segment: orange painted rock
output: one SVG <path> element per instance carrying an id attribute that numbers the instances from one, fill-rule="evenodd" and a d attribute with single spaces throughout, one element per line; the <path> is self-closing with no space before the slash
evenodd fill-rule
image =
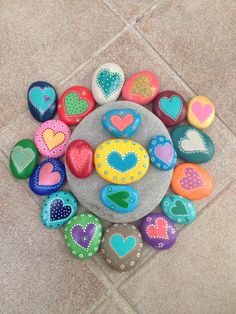
<path id="1" fill-rule="evenodd" d="M 174 171 L 172 180 L 171 185 L 172 190 L 176 193 L 191 200 L 199 200 L 209 195 L 212 191 L 212 179 L 206 170 L 200 166 L 195 164 L 189 163 L 184 163 L 177 166 Z"/>
<path id="2" fill-rule="evenodd" d="M 130 101 L 132 101 L 142 105 L 145 105 L 149 103 L 155 98 L 158 93 L 160 89 L 160 86 L 159 81 L 155 74 L 149 71 L 142 71 L 132 75 L 125 83 L 122 90 L 122 95 L 123 99 Z"/>

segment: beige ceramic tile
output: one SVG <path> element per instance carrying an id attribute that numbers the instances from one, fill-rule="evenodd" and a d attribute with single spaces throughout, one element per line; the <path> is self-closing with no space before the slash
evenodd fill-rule
<path id="1" fill-rule="evenodd" d="M 139 313 L 183 313 L 228 314 L 235 313 L 236 305 L 235 295 L 236 291 L 235 279 L 236 275 L 236 268 L 235 264 L 236 252 L 234 240 L 236 234 L 235 221 L 236 217 L 235 210 L 235 204 L 236 200 L 235 193 L 236 184 L 233 184 L 228 191 L 224 193 L 207 207 L 197 221 L 180 233 L 175 247 L 168 251 L 164 251 L 159 253 L 144 267 L 129 280 L 121 286 L 120 291 L 123 294 Z"/>
<path id="2" fill-rule="evenodd" d="M 113 293 L 115 294 L 109 296 L 99 307 L 92 312 L 94 314 L 106 314 L 110 313 L 115 314 L 132 314 L 137 313 L 128 305 L 127 305 L 117 293 Z"/>
<path id="3" fill-rule="evenodd" d="M 204 94 L 213 99 L 216 104 L 216 108 L 219 116 L 225 121 L 230 128 L 236 132 L 235 90 L 236 80 L 235 70 L 236 66 L 235 50 L 236 44 L 236 21 L 235 17 L 236 3 L 234 0 L 221 1 L 221 0 L 212 1 L 204 0 L 163 0 L 158 2 L 156 9 L 139 21 L 138 28 L 161 55 L 194 90 L 197 94 Z"/>
<path id="4" fill-rule="evenodd" d="M 72 72 L 123 28 L 123 24 L 101 0 L 95 1 L 59 1 L 55 0 L 49 1 L 45 0 L 39 1 L 21 0 L 9 1 L 5 0 L 1 1 L 0 16 L 1 48 L 1 77 L 0 82 L 1 108 L 0 126 L 6 125 L 10 119 L 18 119 L 18 113 L 22 113 L 27 107 L 26 97 L 28 86 L 34 81 L 42 79 L 50 82 L 55 85 Z"/>

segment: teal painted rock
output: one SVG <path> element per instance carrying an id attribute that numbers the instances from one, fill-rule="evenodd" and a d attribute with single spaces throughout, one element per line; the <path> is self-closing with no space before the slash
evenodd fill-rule
<path id="1" fill-rule="evenodd" d="M 214 149 L 214 144 L 211 139 L 207 134 L 200 130 L 191 126 L 185 125 L 174 128 L 171 134 L 172 140 L 176 151 L 179 158 L 186 161 L 194 163 L 204 163 L 212 159 L 214 155 L 215 147 Z"/>
<path id="2" fill-rule="evenodd" d="M 10 168 L 12 173 L 16 178 L 21 179 L 25 179 L 29 177 L 30 177 L 38 162 L 38 154 L 39 156 L 37 149 L 35 145 L 31 140 L 27 139 L 23 139 L 16 143 L 12 149 L 10 155 Z"/>
<path id="3" fill-rule="evenodd" d="M 72 252 L 72 254 L 81 259 L 86 259 L 90 258 L 95 254 L 96 254 L 99 249 L 101 241 L 102 235 L 102 227 L 101 223 L 97 217 L 93 214 L 83 213 L 84 214 L 79 214 L 70 219 L 67 223 L 65 227 L 64 236 L 68 249 Z"/>
<path id="4" fill-rule="evenodd" d="M 131 212 L 137 207 L 139 200 L 138 195 L 135 189 L 130 186 L 124 185 L 108 185 L 102 188 L 100 195 L 100 198 L 102 202 L 105 206 L 113 211 L 120 213 L 124 213 Z"/>
<path id="5" fill-rule="evenodd" d="M 183 197 L 176 194 L 169 194 L 164 197 L 160 205 L 165 215 L 174 222 L 178 223 L 179 224 L 190 224 L 195 220 L 196 216 L 196 209 L 193 203 L 189 200 Z"/>
<path id="6" fill-rule="evenodd" d="M 42 223 L 48 228 L 50 228 L 54 229 L 58 228 L 64 224 L 71 218 L 74 216 L 77 210 L 79 205 L 78 202 L 74 196 L 70 192 L 64 191 L 57 191 L 48 196 L 45 201 L 42 207 L 41 216 Z"/>

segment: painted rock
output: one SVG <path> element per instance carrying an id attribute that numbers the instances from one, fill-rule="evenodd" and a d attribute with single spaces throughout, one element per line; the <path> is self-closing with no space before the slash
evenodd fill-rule
<path id="1" fill-rule="evenodd" d="M 160 213 L 151 213 L 142 219 L 140 229 L 143 239 L 151 246 L 157 249 L 163 250 L 168 249 L 172 247 L 176 241 L 176 231 L 174 223 L 164 215 Z"/>
<path id="2" fill-rule="evenodd" d="M 105 113 L 102 118 L 102 124 L 105 130 L 116 137 L 123 138 L 127 138 L 132 136 L 136 131 L 140 125 L 141 121 L 141 115 L 136 111 L 132 109 L 114 109 Z"/>
<path id="3" fill-rule="evenodd" d="M 62 95 L 59 100 L 58 107 L 57 111 L 59 116 L 62 121 L 69 125 L 76 125 L 95 108 L 94 98 L 90 90 L 85 87 L 81 86 L 73 86 L 66 90 Z"/>
<path id="4" fill-rule="evenodd" d="M 65 153 L 66 146 L 68 141 L 69 141 L 71 134 L 70 128 L 63 122 L 59 120 L 49 120 L 45 122 L 41 124 L 41 125 L 38 129 L 35 135 L 35 139 L 34 140 L 37 148 L 41 155 L 47 157 L 62 157 Z"/>
<path id="5" fill-rule="evenodd" d="M 66 153 L 66 162 L 69 169 L 72 173 L 75 176 L 82 179 L 87 177 L 90 176 L 93 170 L 94 165 L 93 156 L 93 152 L 92 148 L 90 144 L 84 140 L 82 140 L 78 139 L 71 142 L 67 148 Z"/>
<path id="6" fill-rule="evenodd" d="M 188 109 L 187 118 L 189 123 L 194 126 L 200 129 L 203 129 L 209 127 L 212 123 L 215 117 L 215 107 L 212 101 L 208 98 L 204 96 L 197 96 L 193 98 L 192 98 L 188 105 Z"/>
<path id="7" fill-rule="evenodd" d="M 177 160 L 177 156 L 174 148 L 170 140 L 169 141 L 166 137 L 159 135 L 151 139 L 147 147 L 149 156 L 152 164 L 157 168 L 161 170 L 169 170 L 175 167 Z"/>
<path id="8" fill-rule="evenodd" d="M 29 109 L 33 117 L 38 121 L 43 122 L 52 118 L 55 113 L 57 104 L 57 97 L 56 92 L 53 86 L 50 84 L 44 81 L 39 81 L 32 84 L 31 84 L 28 90 L 27 96 L 28 104 Z"/>
<path id="9" fill-rule="evenodd" d="M 184 163 L 177 166 L 174 170 L 171 185 L 172 190 L 176 193 L 191 200 L 199 200 L 209 195 L 212 191 L 212 180 L 208 173 L 205 169 L 198 165 L 190 163 Z"/>
<path id="10" fill-rule="evenodd" d="M 79 214 L 70 219 L 67 223 L 65 228 L 64 235 L 65 241 L 68 247 L 72 254 L 81 259 L 87 259 L 91 257 L 96 254 L 99 249 L 101 241 L 102 235 L 102 226 L 100 220 L 96 216 L 91 214 L 83 213 L 84 214 Z"/>
<path id="11" fill-rule="evenodd" d="M 196 216 L 196 209 L 193 203 L 189 200 L 176 194 L 169 194 L 164 197 L 162 201 L 160 207 L 161 205 L 162 210 L 167 217 L 173 221 L 179 224 L 190 224 L 195 220 Z"/>
<path id="12" fill-rule="evenodd" d="M 137 103 L 141 105 L 145 105 L 149 103 L 155 98 L 158 93 L 160 89 L 160 84 L 158 79 L 155 74 L 149 71 L 142 71 L 134 74 L 126 81 L 122 90 L 122 96 L 124 100 L 132 101 Z"/>
<path id="13" fill-rule="evenodd" d="M 43 160 L 34 170 L 30 178 L 29 183 L 30 188 L 35 194 L 42 195 L 48 195 L 59 190 L 63 184 L 66 178 L 65 168 L 62 162 L 58 159 L 48 158 L 50 159 Z"/>
<path id="14" fill-rule="evenodd" d="M 74 216 L 78 208 L 78 203 L 75 197 L 70 192 L 64 191 L 57 191 L 48 196 L 45 201 L 42 207 L 41 216 L 41 220 L 44 225 L 48 228 L 50 228 L 54 229 L 58 228 L 64 224 L 71 218 Z"/>
<path id="15" fill-rule="evenodd" d="M 129 224 L 123 223 L 125 224 L 115 224 L 110 227 L 106 229 L 103 237 L 101 247 L 101 251 L 105 260 L 109 266 L 116 270 L 121 271 L 126 271 L 130 269 L 136 265 L 140 258 L 143 246 L 142 239 L 141 235 L 135 225 Z"/>
<path id="16" fill-rule="evenodd" d="M 95 71 L 95 72 L 92 79 L 92 90 L 93 96 L 96 102 L 100 105 L 101 105 L 117 100 L 121 92 L 124 82 L 124 73 L 120 66 L 114 63 L 107 63 L 102 65 Z"/>
<path id="17" fill-rule="evenodd" d="M 212 159 L 214 155 L 215 148 L 213 143 L 211 139 L 207 134 L 202 131 L 191 126 L 183 125 L 184 126 L 179 126 L 174 129 L 171 134 L 172 140 L 178 156 L 179 158 L 189 162 L 198 163 L 204 163 Z"/>
<path id="18" fill-rule="evenodd" d="M 175 126 L 182 122 L 186 116 L 187 106 L 186 108 L 186 103 L 182 96 L 177 93 L 173 91 L 164 91 L 160 93 L 159 93 L 155 99 L 153 103 L 152 110 L 155 115 L 159 117 L 162 122 L 167 126 L 169 127 L 171 126 Z"/>
<path id="19" fill-rule="evenodd" d="M 10 155 L 10 168 L 12 173 L 16 178 L 20 179 L 24 179 L 29 178 L 37 164 L 38 160 L 38 154 L 39 156 L 37 149 L 35 145 L 31 140 L 27 139 L 23 139 L 16 143 L 12 149 Z"/>
<path id="20" fill-rule="evenodd" d="M 106 185 L 101 191 L 100 196 L 101 200 L 105 206 L 113 211 L 120 213 L 125 213 L 133 211 L 137 206 L 139 201 L 138 195 L 135 189 L 130 186 L 124 185 Z"/>
<path id="21" fill-rule="evenodd" d="M 149 165 L 149 157 L 147 152 L 144 147 L 137 143 L 133 141 L 125 139 L 112 139 L 102 143 L 97 147 L 94 155 L 94 159 L 95 167 L 99 175 L 105 180 L 112 183 L 119 184 L 129 184 L 137 181 L 141 179 L 147 172 Z"/>

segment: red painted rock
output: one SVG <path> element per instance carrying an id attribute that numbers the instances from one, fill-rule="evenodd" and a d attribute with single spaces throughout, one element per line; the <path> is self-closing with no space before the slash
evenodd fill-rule
<path id="1" fill-rule="evenodd" d="M 59 100 L 58 107 L 57 111 L 59 116 L 62 121 L 69 125 L 76 125 L 86 116 L 92 111 L 94 110 L 95 105 L 93 96 L 89 89 L 85 87 L 81 86 L 73 86 L 65 91 L 62 95 Z"/>
<path id="2" fill-rule="evenodd" d="M 173 91 L 164 91 L 160 93 L 159 93 L 155 99 L 153 103 L 153 105 L 152 110 L 155 115 L 159 117 L 166 126 L 175 126 L 182 122 L 186 116 L 186 114 L 187 108 L 186 103 L 182 96 L 177 93 Z"/>
<path id="3" fill-rule="evenodd" d="M 68 147 L 66 151 L 66 162 L 69 169 L 73 175 L 77 177 L 82 179 L 87 177 L 91 175 L 94 166 L 93 163 L 93 152 L 92 148 L 90 144 L 84 140 L 82 140 L 78 139 L 71 142 Z"/>
<path id="4" fill-rule="evenodd" d="M 149 71 L 142 71 L 132 75 L 125 83 L 122 90 L 122 97 L 126 100 L 135 102 L 142 105 L 145 105 L 149 103 L 155 98 L 159 91 L 160 87 L 159 81 L 155 74 Z"/>

